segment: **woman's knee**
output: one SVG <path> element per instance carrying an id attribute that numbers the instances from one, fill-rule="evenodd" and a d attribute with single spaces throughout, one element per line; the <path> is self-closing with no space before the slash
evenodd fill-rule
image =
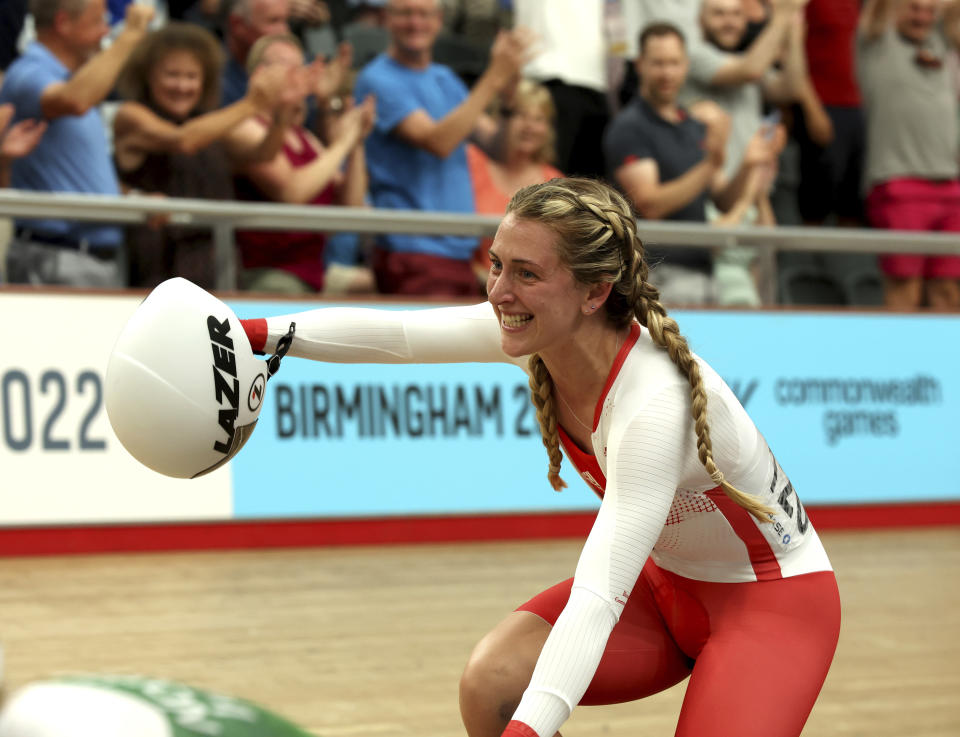
<path id="1" fill-rule="evenodd" d="M 488 734 L 499 734 L 511 718 L 530 679 L 542 646 L 550 630 L 550 625 L 539 617 L 528 612 L 514 612 L 479 641 L 469 658 L 460 681 L 460 704 L 462 717 L 470 737 Z"/>

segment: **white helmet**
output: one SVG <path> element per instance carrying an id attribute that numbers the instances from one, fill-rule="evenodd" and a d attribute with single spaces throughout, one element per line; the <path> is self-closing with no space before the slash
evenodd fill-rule
<path id="1" fill-rule="evenodd" d="M 106 411 L 115 433 L 125 447 L 138 461 L 160 473 L 177 478 L 193 478 L 219 468 L 238 452 L 254 430 L 264 397 L 268 372 L 267 363 L 255 357 L 239 319 L 226 304 L 184 278 L 173 278 L 158 285 L 139 306 L 119 337 L 111 355 L 106 374 L 105 393 Z"/>

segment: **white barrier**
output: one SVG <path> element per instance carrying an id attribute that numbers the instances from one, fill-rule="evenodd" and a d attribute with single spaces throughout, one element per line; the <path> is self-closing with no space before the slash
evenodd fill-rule
<path id="1" fill-rule="evenodd" d="M 546 462 L 523 373 L 515 366 L 492 364 L 423 365 L 321 364 L 288 357 L 268 387 L 258 428 L 238 456 L 227 466 L 193 481 L 166 478 L 136 463 L 113 436 L 103 405 L 104 372 L 113 343 L 143 294 L 87 294 L 10 291 L 0 297 L 0 530 L 26 526 L 137 523 L 382 518 L 578 512 L 593 509 L 597 500 L 566 463 L 563 474 L 572 487 L 562 494 L 552 493 L 546 480 Z M 952 430 L 960 405 L 960 378 L 954 368 L 960 323 L 956 316 L 701 310 L 673 312 L 694 348 L 720 372 L 758 424 L 804 503 L 819 506 L 960 500 L 960 482 L 952 471 Z M 318 302 L 229 301 L 241 318 L 281 314 L 319 306 Z"/>
<path id="2" fill-rule="evenodd" d="M 150 214 L 167 213 L 174 224 L 209 226 L 214 231 L 219 289 L 232 289 L 237 282 L 232 232 L 237 229 L 289 229 L 333 232 L 425 234 L 429 235 L 492 236 L 501 218 L 493 216 L 326 206 L 322 207 L 278 204 L 134 196 L 121 197 L 0 190 L 0 216 L 31 218 L 52 218 L 132 224 L 144 222 Z M 939 254 L 960 254 L 960 234 L 817 227 L 763 226 L 716 227 L 695 223 L 639 221 L 638 232 L 645 242 L 667 247 L 695 245 L 708 248 L 759 247 L 769 263 L 777 251 L 789 250 L 870 253 L 901 252 Z"/>

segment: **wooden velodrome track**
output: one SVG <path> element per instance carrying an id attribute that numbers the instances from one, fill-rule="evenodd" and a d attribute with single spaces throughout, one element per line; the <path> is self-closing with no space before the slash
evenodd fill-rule
<path id="1" fill-rule="evenodd" d="M 572 572 L 580 541 L 559 541 L 226 552 L 14 558 L 0 560 L 0 636 L 6 648 L 6 687 L 61 671 L 134 672 L 173 678 L 257 700 L 326 737 L 449 737 L 462 734 L 457 707 L 457 683 L 461 667 L 476 640 L 514 605 Z M 825 532 L 822 537 L 838 572 L 844 612 L 843 630 L 835 663 L 804 734 L 844 737 L 957 737 L 960 733 L 960 528 L 931 528 L 920 530 Z M 568 737 L 671 736 L 684 689 L 682 684 L 668 692 L 635 704 L 578 709 L 563 731 Z M 772 672 L 769 692 L 756 698 L 777 698 L 777 674 Z"/>

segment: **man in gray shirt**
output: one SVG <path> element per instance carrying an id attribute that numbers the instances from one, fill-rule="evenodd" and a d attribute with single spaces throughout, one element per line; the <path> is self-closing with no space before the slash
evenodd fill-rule
<path id="1" fill-rule="evenodd" d="M 960 46 L 960 3 L 935 0 L 867 0 L 861 12 L 856 51 L 857 72 L 866 116 L 867 138 L 864 183 L 868 218 L 873 226 L 893 229 L 960 232 L 960 190 L 958 158 L 957 98 L 945 57 L 949 46 Z M 886 304 L 896 309 L 914 309 L 923 306 L 960 309 L 960 256 L 926 256 L 919 254 L 895 254 L 882 257 L 880 263 L 886 277 Z"/>
<path id="2" fill-rule="evenodd" d="M 745 52 L 737 51 L 748 29 L 748 21 L 741 0 L 702 0 L 699 16 L 700 43 L 690 45 L 690 71 L 680 99 L 689 107 L 702 100 L 713 100 L 731 116 L 731 133 L 726 152 L 725 174 L 732 176 L 739 167 L 749 141 L 761 127 L 763 101 L 779 104 L 790 104 L 798 98 L 803 77 L 803 36 L 790 30 L 797 29 L 806 0 L 774 0 L 769 22 Z M 785 52 L 782 69 L 775 68 L 774 63 Z"/>

